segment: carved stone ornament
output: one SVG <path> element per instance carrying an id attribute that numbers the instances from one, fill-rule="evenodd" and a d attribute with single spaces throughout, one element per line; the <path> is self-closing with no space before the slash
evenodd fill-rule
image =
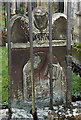
<path id="1" fill-rule="evenodd" d="M 34 18 L 34 23 L 35 27 L 41 31 L 42 31 L 42 30 L 47 28 L 48 20 L 49 16 L 48 18 L 48 11 L 44 8 L 40 6 L 40 7 L 35 8 L 33 12 Z"/>

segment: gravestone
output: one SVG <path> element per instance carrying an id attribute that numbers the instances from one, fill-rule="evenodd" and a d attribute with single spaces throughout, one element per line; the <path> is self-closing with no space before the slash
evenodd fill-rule
<path id="1" fill-rule="evenodd" d="M 30 63 L 30 50 L 29 31 L 29 20 L 27 16 L 17 15 L 16 15 L 12 17 L 11 22 L 11 26 L 12 50 L 12 96 L 13 96 L 12 105 L 14 107 L 20 106 L 28 108 L 28 105 L 32 106 L 31 105 L 31 80 L 30 76 L 31 72 Z M 41 7 L 38 7 L 33 10 L 32 15 L 33 21 L 32 19 L 33 33 L 33 37 L 34 57 L 34 61 L 35 81 L 35 88 L 36 100 L 37 106 L 39 105 L 40 107 L 43 103 L 43 106 L 48 105 L 49 105 L 49 59 L 49 16 L 48 12 L 45 8 Z M 63 103 L 65 103 L 66 96 L 65 94 L 66 90 L 65 83 L 66 79 L 65 74 L 65 68 L 66 42 L 66 19 L 67 19 L 65 15 L 61 13 L 57 13 L 52 16 L 52 22 L 53 38 L 52 42 L 53 50 L 53 88 L 54 100 L 53 98 L 54 104 Z M 41 18 L 43 18 L 43 22 L 42 20 Z M 64 22 L 64 27 L 63 25 Z M 16 102 L 17 100 L 17 104 Z"/>

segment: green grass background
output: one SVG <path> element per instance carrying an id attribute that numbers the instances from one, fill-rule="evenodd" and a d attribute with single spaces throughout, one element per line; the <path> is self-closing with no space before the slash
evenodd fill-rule
<path id="1" fill-rule="evenodd" d="M 75 74 L 76 73 L 72 73 L 72 96 L 76 98 L 81 97 L 81 80 L 80 76 Z"/>
<path id="2" fill-rule="evenodd" d="M 2 104 L 7 104 L 8 102 L 8 51 L 6 47 L 2 47 Z"/>
<path id="3" fill-rule="evenodd" d="M 0 27 L 3 28 L 5 27 L 5 17 L 7 20 L 7 16 L 4 16 L 4 7 L 2 3 L 0 1 Z"/>
<path id="4" fill-rule="evenodd" d="M 2 101 L 2 48 L 0 46 L 0 105 Z"/>

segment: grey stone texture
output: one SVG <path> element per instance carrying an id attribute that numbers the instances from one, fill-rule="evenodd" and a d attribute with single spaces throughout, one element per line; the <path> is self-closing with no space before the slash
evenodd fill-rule
<path id="1" fill-rule="evenodd" d="M 75 42 L 81 44 L 81 11 L 78 11 L 76 14 L 76 24 L 74 26 L 74 30 L 73 35 L 74 33 L 74 38 L 73 38 Z"/>
<path id="2" fill-rule="evenodd" d="M 64 105 L 54 106 L 53 107 L 54 110 L 49 110 L 49 107 L 38 108 L 37 111 L 37 115 L 39 120 L 55 120 L 53 119 L 58 120 L 58 116 L 59 114 L 59 119 L 66 120 L 66 119 L 70 120 L 71 119 L 76 120 L 76 119 L 80 120 L 81 118 L 81 101 L 75 101 L 77 102 L 72 102 L 73 107 L 71 109 L 67 108 L 66 110 Z M 22 109 L 12 108 L 12 113 L 13 111 L 12 115 L 12 119 L 10 120 L 33 120 L 33 116 L 29 113 L 29 111 Z M 9 111 L 7 109 L 3 109 L 1 110 L 0 108 L 0 114 L 1 112 L 0 116 L 0 120 L 8 120 L 6 112 Z"/>
<path id="3" fill-rule="evenodd" d="M 55 40 L 53 39 L 58 40 L 66 40 L 67 32 L 67 19 L 66 15 L 65 15 L 62 13 L 55 13 L 52 18 L 52 39 Z"/>
<path id="4" fill-rule="evenodd" d="M 40 44 L 42 40 L 42 43 L 47 43 L 45 42 L 49 41 L 49 17 L 48 12 L 45 8 L 41 7 L 38 7 L 34 9 L 32 15 L 33 21 L 32 19 L 33 33 L 33 40 L 37 42 L 37 43 L 39 42 Z M 29 20 L 27 16 L 16 15 L 12 17 L 11 22 L 11 39 L 12 43 L 27 43 L 29 40 Z M 53 40 L 64 40 L 66 39 L 67 19 L 66 15 L 65 15 L 62 13 L 56 13 L 52 15 L 52 34 L 53 32 L 52 36 Z"/>
<path id="5" fill-rule="evenodd" d="M 23 48 L 24 44 L 28 43 L 30 47 L 29 36 L 29 22 L 28 17 L 20 15 L 15 15 L 17 16 L 12 17 L 11 22 L 11 33 L 12 43 L 16 43 L 17 44 L 13 44 L 17 46 L 15 49 L 13 47 L 12 52 L 12 67 L 13 71 L 12 78 L 13 78 L 12 92 L 13 96 L 12 107 L 17 106 L 22 108 L 24 107 L 28 110 L 32 103 L 31 98 L 32 97 L 31 92 L 31 69 L 30 58 L 29 47 L 25 46 L 27 47 Z M 41 7 L 39 8 L 41 9 L 35 8 L 32 14 L 32 18 L 33 18 L 32 22 L 33 30 L 33 36 L 34 44 L 38 45 L 33 48 L 35 48 L 34 51 L 37 48 L 36 52 L 41 50 L 43 52 L 38 52 L 35 54 L 34 55 L 34 65 L 35 77 L 35 93 L 37 106 L 44 106 L 49 104 L 49 81 L 50 77 L 49 72 L 49 52 L 47 53 L 49 45 L 49 23 L 47 10 L 43 9 L 44 10 L 43 12 Z M 53 100 L 54 104 L 65 103 L 66 99 L 66 93 L 65 95 L 66 89 L 66 85 L 65 83 L 66 79 L 65 75 L 64 70 L 61 66 L 61 61 L 59 64 L 57 59 L 54 54 L 53 57 L 53 90 L 54 99 Z M 61 13 L 57 13 L 52 16 L 52 22 L 53 36 L 54 40 L 53 41 L 56 39 L 55 43 L 56 47 L 58 45 L 58 47 L 57 48 L 61 50 L 56 50 L 56 52 L 55 54 L 62 51 L 61 47 L 64 44 L 63 48 L 64 56 L 60 57 L 61 54 L 59 56 L 63 63 L 62 65 L 64 65 L 65 64 L 63 60 L 62 59 L 65 55 L 65 44 L 64 42 L 66 39 L 66 23 L 67 19 L 66 15 L 65 15 Z M 44 18 L 46 24 L 44 24 L 40 21 L 41 24 L 39 25 L 38 20 L 34 15 L 38 15 L 36 17 L 39 17 L 39 21 L 41 16 L 41 14 Z M 20 43 L 22 47 L 19 49 L 17 48 L 18 46 L 18 43 Z M 60 42 L 61 44 L 59 47 L 58 43 Z M 42 23 L 43 27 L 41 29 L 41 25 Z M 37 14 L 35 10 L 39 11 L 37 12 Z M 24 99 L 24 104 L 23 101 L 23 97 Z M 64 40 L 64 41 L 60 41 L 62 40 Z M 54 41 L 53 44 L 54 46 Z M 40 46 L 43 45 L 42 47 Z M 35 23 L 34 21 L 35 19 Z M 16 58 L 17 56 L 17 60 Z M 17 84 L 16 82 L 17 80 Z"/>
<path id="6" fill-rule="evenodd" d="M 24 43 L 28 42 L 29 38 L 29 20 L 27 16 L 19 15 L 14 15 L 11 19 L 11 41 L 14 43 Z"/>
<path id="7" fill-rule="evenodd" d="M 35 95 L 36 101 L 40 102 L 42 98 L 42 100 L 49 99 L 50 87 L 50 82 L 49 84 L 50 79 L 49 68 L 50 70 L 49 63 L 46 59 L 47 55 L 46 54 L 42 52 L 37 52 L 39 53 L 34 54 L 34 74 L 35 90 Z M 62 68 L 56 59 L 55 55 L 54 57 L 53 55 L 53 61 L 56 61 L 56 64 L 53 63 L 53 86 L 54 104 L 63 103 L 65 103 L 66 99 L 65 101 L 65 92 L 66 92 L 65 88 L 66 88 L 65 84 L 66 78 Z M 30 58 L 29 60 L 25 65 L 23 69 L 23 80 L 24 84 L 23 82 L 24 88 L 23 86 L 24 90 L 24 100 L 29 101 L 31 101 L 32 98 L 30 97 L 32 97 L 31 92 L 32 88 L 31 87 L 31 65 Z"/>

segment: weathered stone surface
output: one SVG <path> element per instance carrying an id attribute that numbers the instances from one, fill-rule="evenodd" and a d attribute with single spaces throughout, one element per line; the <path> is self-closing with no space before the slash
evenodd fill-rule
<path id="1" fill-rule="evenodd" d="M 53 39 L 58 40 L 59 40 L 63 39 L 61 40 L 66 39 L 67 29 L 67 19 L 66 21 L 67 18 L 65 17 L 67 16 L 62 13 L 55 13 L 52 17 L 52 39 L 55 40 Z"/>
<path id="2" fill-rule="evenodd" d="M 74 45 L 72 51 L 72 59 L 75 64 L 79 66 L 81 65 L 81 11 L 78 11 L 76 14 L 76 24 L 74 25 L 73 38 Z M 77 51 L 78 51 L 78 52 L 77 53 Z"/>
<path id="3" fill-rule="evenodd" d="M 52 1 L 52 14 L 59 12 L 59 2 L 57 1 Z M 41 6 L 42 6 L 48 10 L 49 8 L 48 9 L 48 0 L 47 1 L 47 2 L 45 2 L 42 0 L 41 0 L 42 2 L 41 1 Z"/>
<path id="4" fill-rule="evenodd" d="M 73 34 L 74 34 L 73 38 L 75 42 L 81 44 L 81 11 L 78 11 L 76 14 L 76 23 L 74 27 L 74 31 Z"/>
<path id="5" fill-rule="evenodd" d="M 58 120 L 58 116 L 59 114 L 59 119 L 62 120 L 68 120 L 72 119 L 73 120 L 78 120 L 76 119 L 81 120 L 81 101 L 75 101 L 77 102 L 72 102 L 72 106 L 71 109 L 67 108 L 66 109 L 64 105 L 54 106 L 53 107 L 54 110 L 49 110 L 49 107 L 37 108 L 37 115 L 39 120 L 51 120 L 49 119 L 53 120 L 56 119 L 54 120 Z M 28 109 L 25 110 L 23 109 L 12 108 L 12 119 L 10 120 L 21 120 L 19 119 L 26 120 L 33 120 L 33 116 L 29 113 L 31 112 L 26 110 Z M 8 109 L 4 109 L 0 110 L 1 115 L 0 113 L 0 120 L 5 120 L 9 119 L 7 117 L 6 111 L 7 113 Z"/>
<path id="6" fill-rule="evenodd" d="M 13 48 L 12 51 L 12 98 L 13 96 L 12 101 L 13 108 L 14 106 L 18 107 L 16 106 L 20 107 L 21 106 L 20 103 L 22 104 L 22 109 L 23 107 L 24 106 L 25 106 L 26 110 L 28 108 L 29 110 L 28 105 L 29 107 L 29 102 L 27 105 L 27 103 L 24 105 L 23 102 L 22 103 L 24 92 L 23 94 L 24 90 L 23 92 L 24 85 L 21 83 L 24 83 L 23 78 L 23 69 L 26 63 L 29 61 L 30 57 L 30 48 L 26 47 L 28 48 Z M 64 46 L 60 47 L 62 46 L 57 47 L 59 46 L 55 47 L 54 45 L 53 50 L 53 56 L 57 56 L 55 57 L 53 57 L 53 64 L 57 64 L 59 60 L 60 65 L 64 68 L 65 68 L 65 59 L 66 51 L 66 47 Z M 34 48 L 34 53 L 40 52 L 44 52 L 44 55 L 45 53 L 47 57 L 46 58 L 43 62 L 44 62 L 44 66 L 42 66 L 42 70 L 46 68 L 43 67 L 50 62 L 48 62 L 49 60 L 49 47 L 41 47 L 39 46 Z M 42 107 L 44 105 L 48 106 L 44 103 L 48 103 L 49 106 L 49 99 L 46 99 L 48 100 L 44 102 L 42 101 L 44 100 L 39 99 L 41 100 L 38 103 L 37 101 L 37 106 L 40 102 L 41 101 L 41 103 L 43 102 L 43 104 L 43 105 L 41 104 Z M 38 75 L 37 80 L 39 76 L 39 75 L 37 74 Z M 30 105 L 32 104 L 30 101 Z M 17 101 L 19 102 L 14 102 Z M 37 71 L 36 73 L 38 73 Z M 65 72 L 65 69 L 64 70 Z"/>
<path id="7" fill-rule="evenodd" d="M 29 39 L 29 20 L 27 16 L 17 15 L 16 15 L 12 17 L 11 20 L 11 41 L 14 43 L 26 43 Z"/>
<path id="8" fill-rule="evenodd" d="M 47 28 L 48 20 L 48 12 L 45 8 L 41 7 L 38 7 L 33 10 L 34 19 L 34 23 L 35 27 L 41 31 L 42 31 L 42 30 Z"/>
<path id="9" fill-rule="evenodd" d="M 41 42 L 41 41 L 45 42 L 49 40 L 48 39 L 49 34 L 48 36 L 49 30 L 48 22 L 49 16 L 48 18 L 49 14 L 48 16 L 48 11 L 44 8 L 42 6 L 35 8 L 33 11 L 32 17 L 33 15 L 32 24 L 33 28 L 34 40 L 37 42 Z"/>
<path id="10" fill-rule="evenodd" d="M 33 20 L 32 18 L 32 24 L 33 28 L 32 33 L 33 31 L 33 40 L 37 42 L 37 43 L 39 42 L 40 44 L 42 40 L 42 43 L 46 43 L 49 42 L 49 17 L 48 12 L 45 8 L 41 7 L 38 7 L 34 9 L 32 13 L 33 13 L 32 16 Z M 13 43 L 27 43 L 29 40 L 29 20 L 27 16 L 16 15 L 12 17 L 11 22 L 11 38 Z M 59 40 L 65 40 L 66 38 L 66 16 L 64 14 L 60 13 L 55 13 L 52 17 L 52 29 L 53 35 L 52 39 L 55 40 L 55 39 L 57 40 L 61 39 Z"/>
<path id="11" fill-rule="evenodd" d="M 79 9 L 80 11 L 81 5 L 81 1 L 78 2 L 77 0 L 77 2 L 73 0 L 72 0 L 71 5 L 71 27 L 73 28 L 76 23 L 76 13 Z M 68 6 L 67 1 L 69 0 L 64 0 L 64 12 L 67 16 L 67 4 Z"/>
<path id="12" fill-rule="evenodd" d="M 50 79 L 49 70 L 50 69 L 49 66 L 49 60 L 47 59 L 47 55 L 45 53 L 41 52 L 34 54 L 34 63 L 35 81 L 34 79 L 35 83 L 35 93 L 36 101 L 39 102 L 40 102 L 42 98 L 42 100 L 48 99 L 49 102 L 49 94 L 50 90 L 49 92 L 50 88 L 49 79 Z M 57 63 L 53 64 L 53 90 L 54 100 L 54 104 L 56 104 L 60 103 L 65 102 L 65 79 L 66 79 L 62 68 L 58 62 L 57 61 L 54 55 L 53 59 L 54 63 L 56 60 L 56 62 Z M 31 69 L 30 58 L 29 60 L 26 64 L 23 69 L 23 74 L 24 90 L 24 100 L 31 101 L 31 96 L 32 98 L 31 92 L 32 88 L 31 90 L 31 75 L 30 77 L 31 71 L 30 73 Z"/>
<path id="13" fill-rule="evenodd" d="M 78 12 L 78 2 L 74 1 L 71 3 L 71 27 L 75 27 L 73 26 L 75 25 L 77 20 L 76 15 L 77 10 Z"/>
<path id="14" fill-rule="evenodd" d="M 30 61 L 30 58 L 26 65 L 24 66 L 24 68 L 23 67 L 24 97 L 26 99 L 27 98 L 27 100 L 29 100 L 29 98 L 31 98 L 31 91 L 32 89 L 31 89 L 31 61 Z M 37 75 L 35 75 L 35 83 L 36 85 L 35 86 L 38 84 L 39 84 L 39 79 L 40 79 L 40 76 L 39 76 L 40 75 L 40 72 L 39 71 L 41 69 L 41 67 L 43 67 L 43 63 L 45 61 L 45 54 L 44 53 L 36 54 L 34 58 L 34 69 L 35 69 L 35 71 L 37 71 L 37 73 L 36 73 Z M 39 76 L 39 78 L 38 77 Z M 37 76 L 37 77 L 36 76 Z"/>
<path id="15" fill-rule="evenodd" d="M 55 13 L 52 17 L 52 39 L 55 40 L 66 40 L 66 35 L 67 37 L 66 33 L 67 35 L 67 19 L 66 15 L 65 15 L 62 13 Z M 48 20 L 47 28 L 43 30 L 42 34 L 40 31 L 40 30 L 35 27 L 34 22 L 33 20 L 33 28 L 34 38 L 37 42 L 38 43 L 39 42 L 40 44 L 42 40 L 42 43 L 47 43 L 49 40 L 49 22 Z"/>
<path id="16" fill-rule="evenodd" d="M 48 48 L 45 48 L 49 46 L 49 23 L 48 21 L 48 25 L 46 21 L 47 28 L 46 25 L 41 34 L 40 27 L 41 26 L 36 27 L 34 23 L 34 19 L 33 17 L 32 24 L 33 26 L 34 42 L 37 46 L 33 46 L 36 48 L 35 52 L 37 52 L 41 51 L 43 53 L 38 53 L 34 55 L 34 59 L 35 63 L 34 62 L 35 80 L 35 87 L 36 103 L 38 104 L 43 102 L 43 105 L 47 105 L 45 104 L 49 103 L 49 78 L 49 55 Z M 12 106 L 20 106 L 20 103 L 18 102 L 16 103 L 17 100 L 21 102 L 22 104 L 23 95 L 23 91 L 24 93 L 24 100 L 27 101 L 26 104 L 21 105 L 24 106 L 28 108 L 29 103 L 30 101 L 30 105 L 32 104 L 31 99 L 31 81 L 30 74 L 31 68 L 30 59 L 29 55 L 30 55 L 29 51 L 29 47 L 25 48 L 27 49 L 12 49 L 13 53 L 12 54 L 12 64 L 13 74 L 12 76 L 13 80 L 12 91 L 13 97 Z M 54 54 L 53 59 L 53 77 L 54 99 L 54 104 L 65 102 L 65 76 L 61 67 L 58 63 L 57 59 L 56 58 Z M 29 33 L 25 34 L 25 30 L 27 30 L 29 31 L 29 29 L 27 29 L 28 25 L 28 24 L 25 23 L 29 23 L 28 18 L 23 16 L 17 15 L 19 16 L 15 16 L 12 18 L 11 27 L 13 31 L 12 34 L 12 38 L 14 38 L 12 42 L 17 42 L 17 43 L 13 45 L 18 45 L 18 42 L 23 45 L 24 43 L 21 42 L 27 42 L 27 37 L 26 39 L 24 38 L 26 34 L 26 37 L 29 36 Z M 21 27 L 17 33 L 17 31 L 13 32 L 17 24 L 18 26 L 18 22 L 20 23 L 20 27 Z M 55 17 L 55 19 L 53 18 L 53 24 L 54 26 L 54 22 L 60 17 Z M 59 53 L 60 52 L 61 54 L 61 50 L 56 50 L 55 54 Z M 23 36 L 22 34 L 20 39 L 20 33 L 23 33 Z M 65 17 L 62 15 L 58 14 L 58 16 L 62 16 Z M 15 37 L 16 33 L 17 35 L 18 33 L 17 38 Z M 65 42 L 63 41 L 61 41 L 57 40 L 57 41 L 61 42 Z M 23 25 L 26 28 L 22 27 L 21 26 Z M 38 10 L 40 15 L 41 12 Z M 22 74 L 22 69 L 23 71 L 23 77 Z M 30 43 L 26 44 L 29 45 L 30 45 Z M 39 47 L 42 45 L 42 48 Z M 59 86 L 59 90 L 58 88 L 57 86 Z M 23 30 L 23 32 L 20 31 Z M 58 42 L 55 43 L 58 44 Z M 58 47 L 57 47 L 58 49 L 60 48 Z M 65 50 L 64 48 L 63 52 Z M 61 55 L 60 53 L 59 57 Z M 63 62 L 62 66 L 64 64 Z M 46 20 L 47 22 L 47 17 Z M 20 58 L 19 56 L 20 53 Z M 18 51 L 18 55 L 17 53 Z M 17 60 L 16 58 L 17 56 Z M 16 82 L 17 80 L 17 84 Z M 23 82 L 23 86 L 22 84 Z M 44 103 L 43 101 L 44 99 Z M 24 24 L 21 24 L 22 23 Z M 22 38 L 24 39 L 21 39 Z"/>

